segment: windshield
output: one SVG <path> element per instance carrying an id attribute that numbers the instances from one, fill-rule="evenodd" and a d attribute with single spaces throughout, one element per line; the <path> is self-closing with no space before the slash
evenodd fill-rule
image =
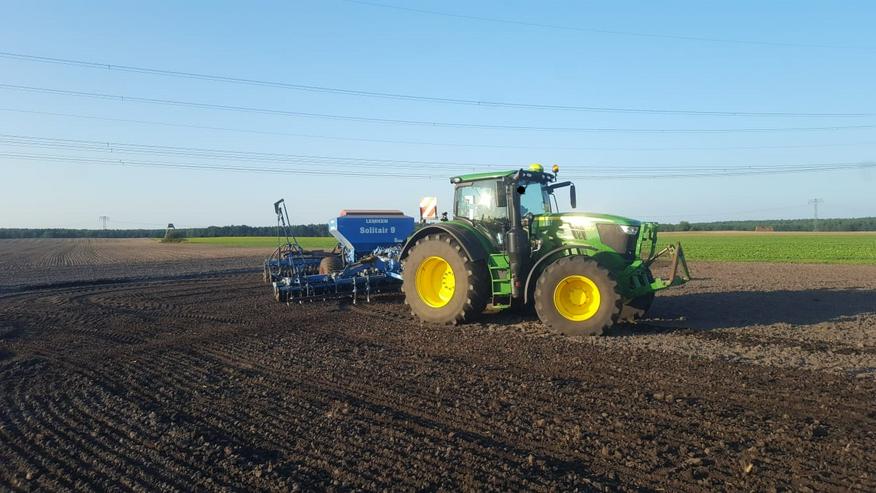
<path id="1" fill-rule="evenodd" d="M 551 212 L 550 195 L 547 188 L 540 183 L 534 182 L 520 182 L 519 192 L 522 192 L 520 197 L 521 211 L 521 217 L 529 213 L 535 215 L 539 215 Z"/>

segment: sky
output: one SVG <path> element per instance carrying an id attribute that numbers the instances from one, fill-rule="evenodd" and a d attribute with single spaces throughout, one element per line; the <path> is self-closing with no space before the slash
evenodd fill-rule
<path id="1" fill-rule="evenodd" d="M 736 2 L 424 1 L 290 1 L 282 2 L 4 2 L 0 52 L 0 227 L 99 227 L 99 216 L 108 216 L 110 228 L 191 227 L 232 224 L 269 225 L 274 221 L 272 202 L 285 197 L 293 223 L 325 222 L 344 208 L 399 209 L 415 216 L 420 197 L 437 196 L 440 210 L 452 210 L 450 176 L 467 172 L 517 168 L 534 162 L 560 165 L 560 177 L 576 181 L 579 211 L 604 212 L 663 222 L 812 217 L 811 198 L 821 198 L 820 217 L 876 216 L 876 72 L 876 2 L 745 1 Z M 715 175 L 716 170 L 786 169 L 843 162 L 844 169 L 803 173 Z M 276 84 L 231 83 L 209 78 L 167 76 L 140 70 L 119 70 L 113 65 L 280 83 Z M 372 93 L 417 96 L 413 98 L 377 97 Z"/>

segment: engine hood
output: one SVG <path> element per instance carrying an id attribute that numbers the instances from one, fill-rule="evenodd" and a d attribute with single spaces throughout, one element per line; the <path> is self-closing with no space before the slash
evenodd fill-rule
<path id="1" fill-rule="evenodd" d="M 546 214 L 544 217 L 556 218 L 564 222 L 575 224 L 576 223 L 609 223 L 621 225 L 635 226 L 637 227 L 641 225 L 641 221 L 616 215 L 587 212 L 567 212 L 561 213 Z"/>

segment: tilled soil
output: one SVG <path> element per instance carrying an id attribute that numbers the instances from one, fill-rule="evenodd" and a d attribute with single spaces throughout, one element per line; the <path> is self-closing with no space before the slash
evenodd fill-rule
<path id="1" fill-rule="evenodd" d="M 624 350 L 635 348 L 693 356 L 767 365 L 828 371 L 860 378 L 876 379 L 876 266 L 848 265 L 809 265 L 750 263 L 697 263 L 694 270 L 695 280 L 685 286 L 661 292 L 648 318 L 635 325 L 619 326 L 612 334 L 619 337 L 587 338 L 577 342 Z M 535 319 L 526 319 L 517 324 L 529 330 L 541 330 L 541 325 Z"/>
<path id="2" fill-rule="evenodd" d="M 83 238 L 79 239 L 0 239 L 0 293 L 14 291 L 24 288 L 49 287 L 67 284 L 124 280 L 178 277 L 183 274 L 198 276 L 207 270 L 211 272 L 241 273 L 251 271 L 254 266 L 270 254 L 271 249 L 249 248 L 237 248 L 185 243 L 161 243 L 154 239 L 104 239 Z"/>
<path id="3" fill-rule="evenodd" d="M 274 303 L 255 265 L 248 275 L 219 271 L 196 278 L 181 272 L 180 277 L 30 289 L 24 283 L 0 298 L 0 489 L 269 490 L 351 489 L 544 490 L 876 490 L 876 365 L 873 360 L 876 311 L 873 268 L 744 264 L 694 264 L 697 282 L 658 296 L 651 320 L 616 328 L 615 336 L 580 340 L 549 334 L 531 317 L 501 314 L 487 316 L 483 323 L 454 327 L 424 325 L 412 319 L 397 295 L 353 305 L 346 301 L 287 306 Z M 216 267 L 202 260 L 204 273 Z"/>

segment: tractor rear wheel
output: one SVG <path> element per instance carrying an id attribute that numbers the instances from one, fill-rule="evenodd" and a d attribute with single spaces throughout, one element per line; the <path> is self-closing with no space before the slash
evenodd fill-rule
<path id="1" fill-rule="evenodd" d="M 583 256 L 571 256 L 558 259 L 549 265 L 539 277 L 534 294 L 535 307 L 541 321 L 554 331 L 572 336 L 587 336 L 600 335 L 617 322 L 621 308 L 621 296 L 617 289 L 617 284 L 610 272 L 593 260 Z"/>
<path id="2" fill-rule="evenodd" d="M 431 234 L 417 240 L 404 262 L 402 290 L 405 294 L 405 302 L 410 306 L 412 313 L 423 321 L 435 323 L 454 324 L 473 321 L 483 312 L 491 294 L 489 273 L 484 261 L 471 261 L 458 243 L 450 235 L 440 234 Z"/>
<path id="3" fill-rule="evenodd" d="M 343 270 L 343 261 L 339 255 L 332 255 L 322 258 L 319 265 L 318 273 L 321 275 L 326 275 Z"/>

